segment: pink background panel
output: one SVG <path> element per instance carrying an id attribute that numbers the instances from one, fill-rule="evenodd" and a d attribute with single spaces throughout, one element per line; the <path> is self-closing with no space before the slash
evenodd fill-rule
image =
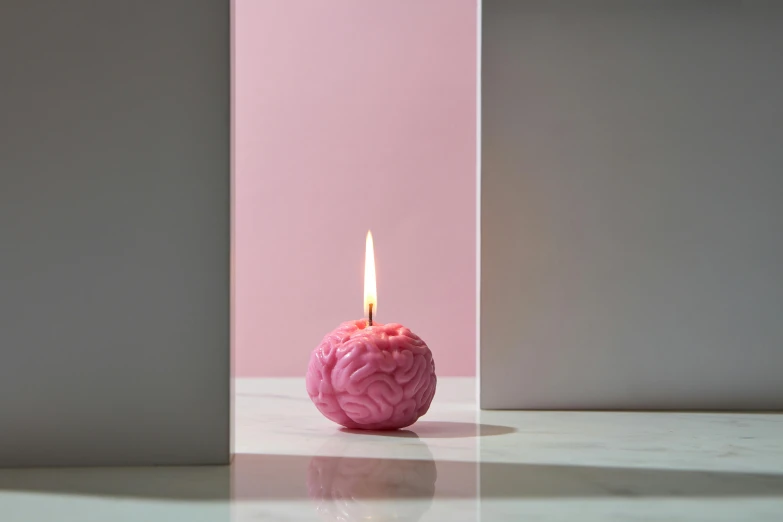
<path id="1" fill-rule="evenodd" d="M 375 241 L 378 282 L 378 321 L 403 323 L 423 338 L 433 350 L 438 375 L 471 375 L 475 374 L 476 142 L 476 0 L 284 0 L 236 0 L 234 56 L 235 180 L 235 317 L 236 369 L 238 376 L 304 376 L 310 353 L 324 335 L 345 321 L 362 317 L 363 260 L 366 230 L 372 229 Z"/>

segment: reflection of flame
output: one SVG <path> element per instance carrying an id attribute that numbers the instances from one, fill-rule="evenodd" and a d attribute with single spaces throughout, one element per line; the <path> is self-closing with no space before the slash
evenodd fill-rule
<path id="1" fill-rule="evenodd" d="M 360 442 L 351 436 L 350 442 L 343 437 L 337 437 L 338 441 L 331 441 L 320 451 L 322 455 L 313 457 L 309 465 L 308 478 L 309 495 L 317 504 L 317 510 L 329 520 L 345 522 L 361 520 L 397 520 L 414 521 L 419 519 L 428 509 L 434 495 L 437 471 L 432 455 L 426 445 L 416 439 L 406 438 L 404 445 L 394 443 L 403 441 L 396 438 L 388 445 L 377 446 Z M 363 446 L 369 450 L 363 454 L 376 454 L 396 449 L 405 451 L 406 456 L 414 455 L 417 459 L 351 457 L 344 454 L 349 446 L 352 453 Z M 328 451 L 329 456 L 324 455 L 323 449 L 338 449 L 343 445 L 343 451 Z"/>

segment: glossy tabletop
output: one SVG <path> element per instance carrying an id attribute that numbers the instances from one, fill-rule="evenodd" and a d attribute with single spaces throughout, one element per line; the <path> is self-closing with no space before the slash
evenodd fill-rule
<path id="1" fill-rule="evenodd" d="M 303 379 L 247 379 L 236 382 L 236 455 L 232 467 L 0 470 L 0 520 L 22 522 L 55 520 L 82 521 L 178 520 L 199 521 L 343 521 L 646 520 L 783 520 L 783 415 L 768 414 L 577 412 L 479 412 L 475 406 L 475 380 L 464 378 L 441 378 L 431 412 L 407 430 L 385 433 L 369 433 L 344 430 L 321 417 L 306 395 Z"/>

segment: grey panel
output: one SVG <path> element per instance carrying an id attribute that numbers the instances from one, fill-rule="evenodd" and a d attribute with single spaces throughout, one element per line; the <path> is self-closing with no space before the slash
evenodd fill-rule
<path id="1" fill-rule="evenodd" d="M 485 408 L 782 409 L 783 401 L 783 3 L 756 1 L 483 1 L 482 100 L 481 405 Z"/>
<path id="2" fill-rule="evenodd" d="M 132 0 L 4 0 L 0 5 L 0 466 L 228 463 L 230 450 L 229 335 L 230 164 L 230 53 L 229 4 L 228 0 L 163 0 L 149 3 Z"/>

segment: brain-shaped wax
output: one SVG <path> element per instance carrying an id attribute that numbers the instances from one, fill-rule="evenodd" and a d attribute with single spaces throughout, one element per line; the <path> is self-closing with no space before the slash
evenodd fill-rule
<path id="1" fill-rule="evenodd" d="M 378 323 L 368 326 L 364 320 L 345 322 L 325 337 L 311 355 L 306 381 L 308 394 L 324 416 L 345 427 L 353 429 L 386 430 L 403 428 L 412 424 L 428 410 L 434 395 L 437 381 L 431 352 L 425 342 L 407 328 L 398 324 L 383 325 Z"/>

